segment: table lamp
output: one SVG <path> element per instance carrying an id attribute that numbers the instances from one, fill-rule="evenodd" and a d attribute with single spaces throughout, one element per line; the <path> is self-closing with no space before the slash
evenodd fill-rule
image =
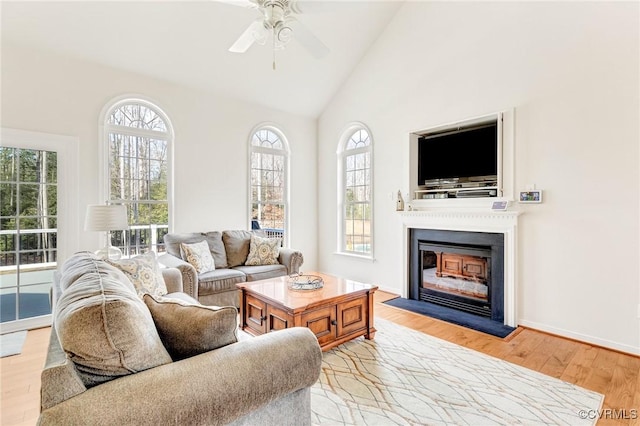
<path id="1" fill-rule="evenodd" d="M 125 205 L 88 205 L 85 218 L 85 231 L 101 231 L 106 232 L 107 242 L 106 246 L 96 252 L 97 256 L 104 259 L 117 260 L 122 257 L 122 251 L 118 248 L 111 245 L 110 231 L 115 230 L 121 230 L 129 228 L 127 216 L 127 210 Z"/>

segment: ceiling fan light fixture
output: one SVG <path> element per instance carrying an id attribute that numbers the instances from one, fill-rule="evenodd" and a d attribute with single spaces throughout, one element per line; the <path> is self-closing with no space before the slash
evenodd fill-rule
<path id="1" fill-rule="evenodd" d="M 277 41 L 284 45 L 288 43 L 291 39 L 293 34 L 292 28 L 283 23 L 281 23 L 276 27 L 276 31 Z"/>

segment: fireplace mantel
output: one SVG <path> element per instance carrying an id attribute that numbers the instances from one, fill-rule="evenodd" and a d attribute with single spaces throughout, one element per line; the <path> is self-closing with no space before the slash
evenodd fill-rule
<path id="1" fill-rule="evenodd" d="M 513 211 L 499 211 L 467 209 L 455 210 L 436 209 L 430 210 L 403 211 L 398 213 L 402 219 L 404 274 L 402 297 L 407 297 L 409 284 L 408 262 L 409 250 L 409 228 L 478 232 L 504 233 L 504 323 L 509 326 L 517 327 L 516 312 L 516 267 L 517 263 L 516 242 L 518 217 L 521 212 Z"/>

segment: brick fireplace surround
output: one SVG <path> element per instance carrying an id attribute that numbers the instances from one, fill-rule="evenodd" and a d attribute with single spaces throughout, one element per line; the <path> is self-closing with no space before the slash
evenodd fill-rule
<path id="1" fill-rule="evenodd" d="M 477 210 L 473 209 L 461 210 L 433 210 L 404 211 L 400 213 L 402 219 L 403 245 L 403 255 L 404 265 L 402 297 L 407 298 L 409 290 L 409 229 L 420 229 L 443 230 L 459 231 L 499 233 L 504 234 L 504 324 L 511 327 L 517 327 L 516 302 L 516 278 L 517 252 L 516 248 L 517 226 L 519 212 L 514 211 L 496 212 L 489 210 Z"/>

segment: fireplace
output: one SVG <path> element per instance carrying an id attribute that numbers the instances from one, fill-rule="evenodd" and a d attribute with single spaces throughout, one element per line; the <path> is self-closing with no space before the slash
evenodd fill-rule
<path id="1" fill-rule="evenodd" d="M 422 301 L 473 314 L 501 324 L 504 322 L 504 235 L 499 233 L 420 229 L 410 229 L 409 268 L 409 299 Z"/>

